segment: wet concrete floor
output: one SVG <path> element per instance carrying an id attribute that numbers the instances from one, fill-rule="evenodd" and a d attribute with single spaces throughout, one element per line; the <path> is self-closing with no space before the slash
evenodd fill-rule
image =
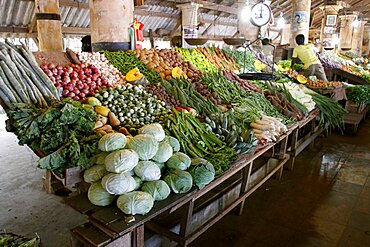
<path id="1" fill-rule="evenodd" d="M 342 135 L 333 133 L 329 138 L 320 138 L 312 150 L 306 150 L 298 156 L 293 171 L 284 171 L 281 181 L 270 180 L 247 199 L 242 216 L 229 215 L 225 217 L 194 242 L 191 247 L 201 247 L 205 246 L 220 247 L 230 246 L 237 247 L 247 246 L 256 247 L 288 246 L 301 247 L 361 247 L 370 246 L 370 121 L 365 122 L 361 124 L 356 135 Z"/>
<path id="2" fill-rule="evenodd" d="M 270 180 L 246 200 L 243 216 L 227 215 L 192 244 L 192 247 L 210 246 L 214 247 L 275 246 L 298 246 L 316 247 L 336 246 L 361 247 L 370 246 L 370 124 L 370 120 L 360 125 L 356 136 L 333 134 L 328 138 L 322 138 L 317 141 L 313 150 L 303 152 L 298 157 L 293 171 L 284 171 L 281 181 Z M 35 167 L 36 157 L 28 148 L 18 146 L 14 135 L 3 131 L 4 126 L 0 125 L 0 229 L 31 237 L 36 232 L 40 235 L 44 246 L 69 246 L 69 229 L 86 221 L 83 216 L 63 203 L 63 198 L 45 193 L 42 189 L 42 172 Z"/>

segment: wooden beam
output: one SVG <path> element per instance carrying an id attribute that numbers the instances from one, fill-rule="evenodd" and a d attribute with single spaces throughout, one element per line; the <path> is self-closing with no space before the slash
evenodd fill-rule
<path id="1" fill-rule="evenodd" d="M 238 13 L 238 9 L 236 8 L 225 5 L 217 4 L 210 2 L 202 0 L 186 0 L 182 1 L 174 0 L 165 0 L 168 2 L 172 2 L 177 4 L 182 3 L 180 4 L 194 2 L 203 5 L 201 8 L 213 10 L 228 13 L 233 15 L 237 15 Z"/>
<path id="2" fill-rule="evenodd" d="M 178 29 L 181 25 L 182 20 L 181 19 L 181 15 L 177 18 L 176 23 L 176 24 L 173 30 L 170 32 L 169 37 L 171 37 L 175 36 L 175 33 L 176 35 Z"/>
<path id="3" fill-rule="evenodd" d="M 84 3 L 68 0 L 59 0 L 59 4 L 60 6 L 69 7 L 74 7 L 82 9 L 89 9 L 89 3 Z"/>
<path id="4" fill-rule="evenodd" d="M 165 18 L 176 18 L 179 16 L 177 15 L 171 14 L 160 12 L 154 12 L 141 9 L 135 9 L 134 12 L 135 15 L 146 16 L 162 17 Z"/>
<path id="5" fill-rule="evenodd" d="M 90 34 L 90 28 L 71 27 L 62 27 L 62 33 L 65 34 L 75 34 L 86 35 Z"/>

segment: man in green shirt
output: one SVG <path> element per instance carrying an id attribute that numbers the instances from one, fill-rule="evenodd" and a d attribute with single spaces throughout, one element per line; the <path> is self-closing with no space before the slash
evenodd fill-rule
<path id="1" fill-rule="evenodd" d="M 323 67 L 320 61 L 316 55 L 313 44 L 304 44 L 305 39 L 304 35 L 300 34 L 296 36 L 296 42 L 298 46 L 294 48 L 292 58 L 292 66 L 300 61 L 304 64 L 303 70 L 304 68 L 303 74 L 307 77 L 312 76 L 316 76 L 318 80 L 319 79 L 327 82 L 327 78 Z"/>

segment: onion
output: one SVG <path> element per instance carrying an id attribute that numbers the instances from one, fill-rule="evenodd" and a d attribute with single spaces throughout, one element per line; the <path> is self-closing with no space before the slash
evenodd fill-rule
<path id="1" fill-rule="evenodd" d="M 67 96 L 71 98 L 75 97 L 75 93 L 73 92 L 69 92 Z"/>

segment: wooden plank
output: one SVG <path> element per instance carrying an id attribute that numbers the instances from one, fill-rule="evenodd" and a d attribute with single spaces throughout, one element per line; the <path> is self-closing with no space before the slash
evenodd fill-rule
<path id="1" fill-rule="evenodd" d="M 279 169 L 286 163 L 289 158 L 289 155 L 286 155 L 286 156 L 279 164 L 276 168 L 272 170 L 270 174 L 267 176 L 260 182 L 254 187 L 250 190 L 246 192 L 242 195 L 234 202 L 227 207 L 215 217 L 211 219 L 201 228 L 196 231 L 187 238 L 184 244 L 185 246 L 192 242 L 193 241 L 206 231 L 213 225 L 226 215 L 232 210 L 239 204 L 249 196 L 259 187 L 264 183 Z"/>
<path id="2" fill-rule="evenodd" d="M 65 199 L 65 203 L 79 212 L 83 214 L 89 215 L 89 213 L 94 211 L 95 210 L 102 208 L 94 205 L 88 200 L 87 195 L 85 192 L 84 194 L 82 194 L 71 197 Z"/>
<path id="3" fill-rule="evenodd" d="M 92 224 L 86 224 L 75 227 L 71 230 L 72 234 L 73 234 L 81 240 L 83 240 L 90 245 L 95 246 L 101 246 L 105 245 L 111 241 L 111 238 L 91 225 Z"/>
<path id="4" fill-rule="evenodd" d="M 58 20 L 37 20 L 37 27 L 39 42 L 39 47 L 40 51 L 63 51 L 63 46 L 61 28 L 61 22 Z"/>
<path id="5" fill-rule="evenodd" d="M 160 225 L 153 222 L 146 222 L 145 225 L 146 228 L 154 232 L 159 234 L 159 235 L 167 237 L 167 238 L 176 242 L 180 242 L 182 239 L 180 236 L 165 228 Z"/>
<path id="6" fill-rule="evenodd" d="M 145 243 L 144 236 L 144 225 L 141 225 L 134 229 L 133 234 L 134 243 L 133 243 L 132 247 L 144 247 L 144 241 Z"/>
<path id="7" fill-rule="evenodd" d="M 325 130 L 324 128 L 320 128 L 317 132 L 313 134 L 306 140 L 301 144 L 297 148 L 293 154 L 295 156 L 296 156 L 302 152 L 305 148 L 311 144 L 313 140 L 314 140 Z"/>

